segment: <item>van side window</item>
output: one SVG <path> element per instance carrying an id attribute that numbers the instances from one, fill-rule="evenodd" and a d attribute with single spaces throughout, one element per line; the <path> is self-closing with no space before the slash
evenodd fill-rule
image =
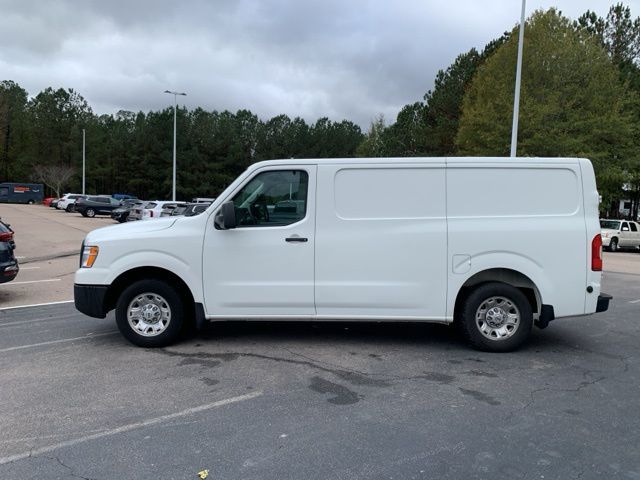
<path id="1" fill-rule="evenodd" d="M 233 199 L 238 227 L 275 226 L 286 226 L 297 222 L 304 218 L 306 214 L 308 183 L 308 173 L 301 170 L 275 170 L 261 173 L 252 178 Z"/>
<path id="2" fill-rule="evenodd" d="M 637 227 L 635 223 L 631 222 L 630 225 L 631 231 L 634 232 L 638 232 Z"/>

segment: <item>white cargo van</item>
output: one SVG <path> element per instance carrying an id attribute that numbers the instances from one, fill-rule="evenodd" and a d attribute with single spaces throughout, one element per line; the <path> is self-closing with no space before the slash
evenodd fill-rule
<path id="1" fill-rule="evenodd" d="M 154 222 L 137 222 L 98 229 L 87 235 L 82 247 L 81 265 L 75 276 L 75 301 L 78 311 L 101 319 L 114 308 L 117 324 L 124 337 L 139 346 L 156 347 L 171 344 L 189 321 L 241 319 L 456 322 L 472 345 L 483 350 L 509 351 L 525 342 L 534 323 L 543 328 L 554 318 L 590 314 L 608 309 L 610 296 L 600 293 L 602 262 L 598 202 L 594 172 L 589 160 L 569 158 L 377 158 L 369 159 L 278 160 L 258 163 L 247 169 L 201 216 L 162 218 Z"/>

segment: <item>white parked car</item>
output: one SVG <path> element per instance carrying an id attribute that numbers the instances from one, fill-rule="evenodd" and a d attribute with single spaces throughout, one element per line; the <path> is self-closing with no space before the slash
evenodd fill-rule
<path id="1" fill-rule="evenodd" d="M 161 214 L 164 207 L 170 204 L 175 205 L 175 202 L 167 201 L 148 201 L 144 206 L 142 210 L 142 215 L 140 220 L 147 220 L 159 218 L 161 217 Z"/>
<path id="2" fill-rule="evenodd" d="M 354 158 L 268 161 L 254 164 L 236 179 L 203 214 L 191 217 L 170 217 L 103 228 L 89 232 L 82 246 L 81 268 L 75 273 L 75 307 L 86 315 L 102 318 L 114 308 L 117 327 L 130 342 L 145 347 L 160 347 L 175 342 L 186 323 L 233 319 L 274 320 L 423 321 L 449 324 L 456 322 L 473 347 L 490 351 L 510 351 L 527 341 L 534 323 L 544 329 L 553 318 L 590 314 L 607 310 L 611 296 L 601 293 L 602 248 L 598 211 L 599 198 L 592 166 L 588 160 L 571 158 Z"/>
<path id="3" fill-rule="evenodd" d="M 613 252 L 617 251 L 620 248 L 632 248 L 636 249 L 640 248 L 640 225 L 636 222 L 624 220 L 615 220 L 601 219 L 600 222 L 603 246 Z"/>
<path id="4" fill-rule="evenodd" d="M 84 197 L 84 195 L 78 194 L 68 193 L 63 195 L 56 205 L 56 208 L 61 210 L 72 211 L 72 206 L 78 198 Z"/>
<path id="5" fill-rule="evenodd" d="M 173 212 L 177 209 L 182 209 L 186 208 L 187 204 L 188 203 L 182 202 L 172 202 L 170 203 L 166 203 L 162 208 L 160 216 L 163 217 L 172 216 Z"/>

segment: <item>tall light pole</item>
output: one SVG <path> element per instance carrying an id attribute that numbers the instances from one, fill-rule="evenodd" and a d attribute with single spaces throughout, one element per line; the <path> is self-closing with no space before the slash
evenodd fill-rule
<path id="1" fill-rule="evenodd" d="M 172 190 L 172 201 L 176 201 L 176 145 L 177 105 L 177 96 L 179 95 L 186 96 L 186 93 L 181 92 L 177 92 L 165 90 L 164 94 L 165 93 L 174 95 L 174 118 L 173 141 L 173 161 Z"/>
<path id="2" fill-rule="evenodd" d="M 86 144 L 85 139 L 85 129 L 82 129 L 83 135 L 83 153 L 82 174 L 82 195 L 85 195 L 85 162 L 86 158 L 85 153 L 85 148 Z"/>
<path id="3" fill-rule="evenodd" d="M 525 16 L 526 0 L 522 0 L 521 21 L 519 31 L 519 38 L 517 60 L 514 101 L 512 131 L 510 156 L 515 158 L 517 147 L 518 127 L 519 111 L 521 76 L 522 66 L 523 44 L 525 21 Z"/>

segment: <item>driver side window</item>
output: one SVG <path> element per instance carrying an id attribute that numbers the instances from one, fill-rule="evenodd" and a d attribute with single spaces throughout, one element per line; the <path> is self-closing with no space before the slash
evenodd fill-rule
<path id="1" fill-rule="evenodd" d="M 308 173 L 302 170 L 274 170 L 258 174 L 245 185 L 233 198 L 238 228 L 262 226 L 285 226 L 302 220 L 306 214 L 308 183 Z"/>

